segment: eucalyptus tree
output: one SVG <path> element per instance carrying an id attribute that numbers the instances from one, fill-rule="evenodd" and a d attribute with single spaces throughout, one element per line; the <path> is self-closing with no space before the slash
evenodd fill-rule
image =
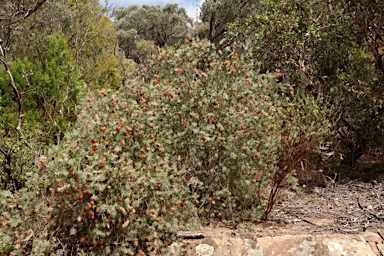
<path id="1" fill-rule="evenodd" d="M 272 72 L 276 70 L 280 71 L 278 78 L 281 84 L 293 86 L 297 90 L 303 89 L 315 95 L 323 93 L 331 97 L 331 103 L 338 108 L 333 117 L 338 119 L 334 127 L 335 153 L 343 163 L 349 166 L 355 166 L 357 159 L 364 154 L 368 153 L 374 147 L 384 147 L 382 136 L 384 120 L 383 97 L 384 80 L 382 66 L 384 47 L 383 38 L 384 10 L 382 1 L 356 1 L 352 0 L 328 1 L 306 0 L 282 1 L 270 0 L 261 2 L 258 12 L 247 19 L 238 19 L 227 25 L 228 31 L 225 38 L 228 42 L 243 46 L 250 49 L 253 58 L 258 61 L 262 73 Z"/>
<path id="2" fill-rule="evenodd" d="M 193 25 L 193 21 L 187 14 L 185 9 L 180 7 L 176 4 L 168 4 L 163 7 L 143 5 L 144 6 L 132 5 L 126 8 L 122 7 L 117 8 L 113 11 L 114 23 L 113 25 L 118 32 L 119 46 L 124 50 L 126 58 L 130 58 L 139 62 L 142 56 L 138 56 L 137 46 L 137 42 L 144 42 L 141 40 L 153 41 L 156 46 L 161 47 L 169 45 L 179 45 L 184 41 Z"/>
<path id="3" fill-rule="evenodd" d="M 209 40 L 215 42 L 219 42 L 224 35 L 227 30 L 226 25 L 231 22 L 249 17 L 255 14 L 258 10 L 260 6 L 260 0 L 205 0 L 201 7 L 201 20 L 205 23 L 209 24 L 209 31 L 207 36 Z"/>
<path id="4" fill-rule="evenodd" d="M 53 0 L 46 3 L 41 9 L 39 15 L 32 16 L 24 26 L 20 27 L 20 33 L 14 35 L 17 40 L 16 48 L 13 54 L 18 56 L 30 56 L 34 58 L 39 58 L 43 56 L 46 49 L 49 44 L 47 40 L 47 35 L 61 32 L 67 41 L 71 56 L 75 59 L 75 63 L 80 72 L 80 78 L 90 87 L 112 87 L 116 88 L 120 86 L 119 63 L 119 59 L 116 53 L 117 43 L 117 37 L 116 32 L 112 27 L 112 21 L 107 17 L 108 9 L 100 5 L 99 1 L 95 0 Z"/>
<path id="5" fill-rule="evenodd" d="M 349 59 L 349 64 L 346 69 L 341 72 L 339 76 L 342 82 L 345 95 L 344 102 L 345 110 L 341 118 L 341 122 L 343 131 L 340 135 L 342 139 L 346 154 L 343 162 L 349 165 L 355 165 L 356 161 L 364 154 L 368 154 L 378 148 L 381 152 L 384 145 L 384 140 L 383 136 L 384 128 L 384 109 L 383 105 L 384 99 L 384 2 L 379 0 L 366 1 L 346 0 L 335 1 L 344 8 L 344 16 L 346 17 L 347 23 L 345 30 L 351 37 L 356 46 Z"/>

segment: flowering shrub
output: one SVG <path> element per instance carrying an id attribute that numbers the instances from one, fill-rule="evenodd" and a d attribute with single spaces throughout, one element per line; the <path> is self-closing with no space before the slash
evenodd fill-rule
<path id="1" fill-rule="evenodd" d="M 245 55 L 238 54 L 235 49 L 228 49 L 223 53 L 217 52 L 213 45 L 206 42 L 190 42 L 181 50 L 174 52 L 160 52 L 149 70 L 143 70 L 145 82 L 141 89 L 135 85 L 128 88 L 138 97 L 142 95 L 141 100 L 147 103 L 150 110 L 161 114 L 161 127 L 164 132 L 172 134 L 172 140 L 166 142 L 166 148 L 184 174 L 200 212 L 213 216 L 227 217 L 236 209 L 238 213 L 245 208 L 262 208 L 263 182 L 270 179 L 273 174 L 272 167 L 278 158 L 276 148 L 281 136 L 277 132 L 283 121 L 279 116 L 279 103 L 278 87 L 273 74 L 259 75 L 254 62 Z"/>
<path id="2" fill-rule="evenodd" d="M 200 213 L 205 213 L 209 216 L 228 217 L 232 215 L 241 216 L 248 211 L 266 219 L 277 197 L 278 192 L 287 176 L 293 172 L 299 162 L 305 158 L 329 132 L 329 124 L 326 118 L 330 110 L 326 107 L 327 101 L 319 95 L 317 99 L 310 95 L 295 94 L 292 86 L 279 84 L 280 71 L 264 74 L 259 74 L 256 63 L 243 51 L 234 46 L 218 52 L 213 45 L 206 42 L 188 41 L 185 47 L 175 52 L 159 52 L 151 67 L 142 71 L 145 87 L 139 88 L 134 84 L 128 89 L 145 101 L 154 112 L 162 111 L 162 130 L 173 133 L 173 138 L 168 144 L 169 155 L 174 157 L 179 169 L 183 170 Z"/>
<path id="3" fill-rule="evenodd" d="M 191 213 L 203 217 L 241 217 L 250 212 L 256 217 L 267 216 L 276 200 L 280 188 L 286 177 L 294 170 L 296 163 L 306 156 L 321 139 L 327 129 L 318 129 L 326 123 L 320 122 L 326 112 L 320 106 L 323 101 L 301 95 L 295 97 L 286 86 L 276 83 L 277 72 L 259 75 L 256 63 L 234 47 L 219 52 L 209 42 L 187 41 L 186 45 L 177 51 L 167 52 L 158 51 L 152 62 L 115 94 L 103 91 L 86 99 L 76 123 L 59 148 L 50 150 L 46 161 L 40 161 L 37 172 L 33 174 L 22 196 L 9 193 L 1 194 L 0 201 L 3 211 L 1 233 L 6 234 L 1 240 L 7 249 L 19 253 L 32 252 L 37 253 L 59 250 L 67 250 L 74 254 L 82 250 L 90 252 L 131 255 L 150 254 L 166 254 L 166 247 L 172 240 L 173 232 L 189 224 Z M 300 117 L 303 110 L 306 116 Z"/>
<path id="4" fill-rule="evenodd" d="M 118 95 L 110 95 L 104 91 L 92 98 L 88 98 L 73 130 L 66 135 L 66 140 L 60 148 L 51 151 L 47 162 L 41 161 L 36 179 L 40 179 L 40 187 L 33 187 L 45 194 L 46 227 L 50 232 L 50 248 L 60 248 L 73 251 L 77 248 L 86 248 L 93 247 L 93 251 L 102 249 L 107 255 L 112 252 L 127 255 L 161 253 L 161 248 L 170 243 L 174 232 L 178 229 L 178 220 L 182 220 L 186 209 L 189 207 L 187 189 L 180 173 L 162 148 L 162 141 L 155 135 L 158 128 L 149 123 L 147 114 L 137 101 Z M 5 216 L 11 220 L 15 216 Z M 41 245 L 34 249 L 41 250 Z M 18 242 L 23 240 L 17 236 Z"/>

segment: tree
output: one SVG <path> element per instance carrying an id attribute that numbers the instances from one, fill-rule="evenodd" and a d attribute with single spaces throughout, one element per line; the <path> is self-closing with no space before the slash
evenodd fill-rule
<path id="1" fill-rule="evenodd" d="M 358 41 L 361 45 L 363 40 L 366 45 L 367 49 L 372 53 L 375 60 L 376 67 L 379 72 L 384 73 L 383 57 L 384 55 L 384 2 L 376 0 L 372 1 L 363 1 L 347 0 L 340 2 L 345 5 L 345 9 L 349 22 L 352 26 L 350 28 Z"/>
<path id="2" fill-rule="evenodd" d="M 105 11 L 100 5 L 98 1 L 70 1 L 56 0 L 47 2 L 43 1 L 6 1 L 0 15 L 0 21 L 3 28 L 1 34 L 3 42 L 0 46 L 1 52 L 1 62 L 4 69 L 0 70 L 1 110 L 2 111 L 0 132 L 1 163 L 3 170 L 1 179 L 3 187 L 17 189 L 22 186 L 23 174 L 27 171 L 33 170 L 35 162 L 49 144 L 59 144 L 64 132 L 75 119 L 76 103 L 79 91 L 83 90 L 85 82 L 88 88 L 103 87 L 117 88 L 121 85 L 119 65 L 119 58 L 115 52 L 117 45 L 117 37 L 109 19 L 104 15 Z"/>
<path id="3" fill-rule="evenodd" d="M 39 0 L 37 1 L 28 1 L 25 3 L 21 1 L 14 2 L 12 1 L 6 1 L 2 3 L 2 8 L 0 11 L 0 24 L 1 28 L 0 35 L 0 61 L 2 65 L 2 77 L 1 82 L 7 81 L 7 86 L 1 86 L 0 95 L 2 116 L 0 129 L 1 133 L 0 142 L 0 163 L 2 167 L 1 180 L 1 184 L 4 189 L 9 188 L 15 189 L 20 188 L 21 184 L 13 168 L 15 163 L 15 155 L 15 151 L 20 145 L 29 142 L 25 139 L 25 135 L 21 133 L 23 124 L 24 111 L 23 100 L 23 92 L 15 80 L 8 57 L 8 49 L 13 46 L 12 34 L 17 32 L 18 27 L 44 4 L 46 0 Z M 8 109 L 8 103 L 14 105 Z M 23 169 L 23 163 L 19 168 Z"/>
<path id="4" fill-rule="evenodd" d="M 117 53 L 117 48 L 118 44 L 116 31 L 112 27 L 112 23 L 106 15 L 107 11 L 100 4 L 98 0 L 82 0 L 80 1 L 68 1 L 67 5 L 70 11 L 69 22 L 63 23 L 66 25 L 62 31 L 67 37 L 68 42 L 72 55 L 80 69 L 81 74 L 80 78 L 86 82 L 88 86 L 95 88 L 112 88 L 116 89 L 120 87 L 121 83 L 119 64 L 120 58 Z"/>
<path id="5" fill-rule="evenodd" d="M 75 110 L 78 94 L 81 89 L 81 84 L 78 78 L 79 74 L 75 67 L 74 62 L 70 57 L 66 40 L 60 35 L 51 35 L 49 39 L 49 46 L 45 58 L 41 62 L 37 60 L 31 60 L 27 58 L 15 60 L 9 64 L 9 72 L 0 72 L 0 90 L 1 94 L 0 105 L 2 116 L 0 120 L 0 148 L 4 158 L 0 160 L 3 169 L 1 183 L 4 189 L 9 188 L 20 188 L 24 179 L 23 174 L 28 171 L 33 171 L 35 161 L 44 150 L 45 146 L 59 143 L 70 122 L 75 120 Z M 16 98 L 13 87 L 8 86 L 13 83 L 20 98 Z"/>
<path id="6" fill-rule="evenodd" d="M 188 17 L 184 8 L 179 8 L 177 4 L 168 4 L 163 7 L 157 6 L 149 6 L 145 5 L 141 7 L 137 5 L 131 5 L 126 8 L 120 7 L 115 9 L 113 13 L 114 21 L 114 28 L 118 31 L 119 45 L 125 52 L 126 57 L 139 61 L 136 42 L 139 40 L 153 41 L 157 46 L 162 47 L 166 45 L 174 45 L 181 44 L 187 36 L 189 31 L 192 26 L 192 19 Z"/>
<path id="7" fill-rule="evenodd" d="M 213 42 L 219 42 L 224 35 L 227 30 L 226 27 L 227 23 L 233 22 L 239 20 L 249 17 L 255 14 L 260 4 L 260 0 L 253 0 L 249 1 L 245 0 L 207 0 L 202 4 L 201 11 L 201 20 L 204 22 L 209 24 L 209 28 L 208 39 Z"/>
<path id="8" fill-rule="evenodd" d="M 335 128 L 335 145 L 343 145 L 334 151 L 343 159 L 343 163 L 354 166 L 358 158 L 369 151 L 372 146 L 382 145 L 383 113 L 381 105 L 383 101 L 383 77 L 381 69 L 382 64 L 381 43 L 383 13 L 382 1 L 374 2 L 341 1 L 329 3 L 321 1 L 297 1 L 263 1 L 259 13 L 246 20 L 238 20 L 229 26 L 229 31 L 226 36 L 227 41 L 245 45 L 253 51 L 252 57 L 260 62 L 261 72 L 269 72 L 277 69 L 281 71 L 278 78 L 281 83 L 291 85 L 298 90 L 305 90 L 315 95 L 322 92 L 332 97 L 333 105 L 339 109 L 333 116 L 340 119 Z"/>
<path id="9" fill-rule="evenodd" d="M 346 33 L 356 45 L 350 55 L 349 62 L 345 69 L 339 75 L 344 94 L 344 98 L 343 102 L 344 110 L 341 117 L 341 121 L 339 131 L 339 136 L 343 144 L 343 148 L 344 158 L 343 163 L 349 166 L 355 166 L 358 159 L 364 154 L 369 154 L 371 150 L 378 149 L 382 149 L 384 145 L 384 140 L 382 135 L 384 130 L 384 110 L 383 106 L 384 98 L 384 66 L 383 62 L 384 50 L 384 3 L 381 1 L 352 1 L 339 1 L 339 5 L 343 6 L 344 10 L 344 14 L 347 22 L 345 28 Z"/>
<path id="10" fill-rule="evenodd" d="M 40 8 L 47 1 L 45 0 L 12 1 L 6 0 L 1 3 L 0 18 L 0 25 L 1 29 L 0 34 L 0 44 L 2 47 L 4 49 L 11 44 L 11 35 L 15 32 L 16 28 Z M 2 50 L 2 56 L 3 58 L 5 53 Z"/>
<path id="11" fill-rule="evenodd" d="M 11 56 L 18 57 L 29 56 L 32 58 L 44 58 L 43 54 L 49 44 L 47 36 L 56 33 L 60 33 L 64 35 L 68 43 L 69 51 L 76 64 L 80 71 L 80 78 L 86 83 L 88 87 L 103 87 L 118 88 L 121 84 L 119 65 L 120 58 L 117 53 L 117 36 L 116 32 L 112 27 L 112 21 L 106 16 L 107 10 L 100 5 L 99 1 L 94 0 L 90 1 L 84 0 L 79 1 L 55 0 L 46 3 L 40 10 L 39 15 L 34 15 L 21 26 L 18 27 L 17 33 L 13 34 L 14 45 L 11 49 Z"/>

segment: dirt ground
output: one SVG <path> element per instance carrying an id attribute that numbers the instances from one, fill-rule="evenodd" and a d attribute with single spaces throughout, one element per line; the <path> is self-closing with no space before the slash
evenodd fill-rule
<path id="1" fill-rule="evenodd" d="M 334 182 L 329 182 L 324 186 L 318 186 L 314 185 L 306 186 L 298 191 L 284 190 L 282 199 L 274 208 L 270 215 L 269 221 L 257 221 L 241 223 L 236 230 L 229 225 L 213 221 L 201 231 L 205 237 L 230 237 L 253 238 L 268 236 L 308 234 L 357 234 L 367 231 L 377 232 L 379 230 L 384 228 L 384 172 L 381 170 L 366 170 L 362 174 L 360 170 L 356 175 L 350 175 Z"/>

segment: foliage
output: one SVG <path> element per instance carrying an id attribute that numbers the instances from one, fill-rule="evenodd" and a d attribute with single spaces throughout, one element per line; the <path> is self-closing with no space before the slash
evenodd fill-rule
<path id="1" fill-rule="evenodd" d="M 335 108 L 331 106 L 329 98 L 321 94 L 317 95 L 316 97 L 311 94 L 296 92 L 298 93 L 285 104 L 282 117 L 287 120 L 280 129 L 282 135 L 279 147 L 279 157 L 276 165 L 278 169 L 271 182 L 271 186 L 267 205 L 264 211 L 265 215 L 264 218 L 267 219 L 268 215 L 271 211 L 277 200 L 280 192 L 280 189 L 284 182 L 289 182 L 290 186 L 295 187 L 295 182 L 299 181 L 288 180 L 291 175 L 300 174 L 310 171 L 303 167 L 319 149 L 320 144 L 322 143 L 332 135 L 332 129 L 335 121 L 332 117 Z M 293 94 L 293 88 L 289 87 L 290 90 Z"/>
<path id="2" fill-rule="evenodd" d="M 154 41 L 141 40 L 137 40 L 135 43 L 137 55 L 137 58 L 139 61 L 142 65 L 146 65 L 148 61 L 151 57 L 151 55 L 155 53 L 156 49 Z"/>
<path id="3" fill-rule="evenodd" d="M 117 8 L 113 11 L 114 21 L 114 26 L 118 33 L 119 45 L 125 52 L 125 56 L 130 59 L 134 59 L 136 62 L 140 62 L 142 57 L 140 51 L 140 50 L 137 46 L 137 41 L 140 40 L 153 41 L 157 46 L 162 47 L 168 45 L 180 45 L 184 40 L 188 33 L 189 29 L 192 25 L 192 20 L 188 17 L 184 8 L 179 8 L 177 4 L 168 4 L 163 7 L 157 6 L 149 6 L 145 5 L 140 7 L 137 5 L 132 5 L 125 8 L 121 7 Z"/>
<path id="4" fill-rule="evenodd" d="M 331 77 L 342 64 L 340 60 L 348 54 L 348 50 L 349 45 L 345 43 L 344 48 L 339 48 L 335 39 L 340 32 L 335 20 L 334 16 L 340 13 L 329 13 L 328 6 L 319 4 L 311 1 L 294 0 L 296 1 L 267 1 L 263 2 L 262 11 L 245 21 L 241 21 L 230 25 L 227 40 L 233 40 L 237 42 L 242 42 L 250 48 L 254 57 L 260 61 L 261 65 L 261 71 L 264 72 L 277 69 L 281 70 L 283 79 L 294 86 L 305 87 L 309 85 L 319 90 L 319 87 L 324 86 L 326 77 Z"/>
<path id="5" fill-rule="evenodd" d="M 371 53 L 374 59 L 375 67 L 380 74 L 384 74 L 384 65 L 383 61 L 384 51 L 384 29 L 383 25 L 384 19 L 384 2 L 376 0 L 372 1 L 359 1 L 349 0 L 341 2 L 344 4 L 345 12 L 347 14 L 349 25 L 349 32 L 352 33 L 360 44 L 365 43 L 364 47 Z"/>
<path id="6" fill-rule="evenodd" d="M 327 118 L 331 121 L 338 119 L 339 121 L 334 127 L 334 144 L 342 147 L 333 148 L 346 165 L 353 166 L 357 159 L 372 146 L 382 145 L 382 98 L 382 75 L 378 53 L 380 48 L 380 38 L 372 34 L 381 34 L 377 25 L 372 25 L 372 31 L 365 25 L 377 22 L 382 19 L 380 3 L 359 3 L 347 0 L 347 4 L 340 1 L 329 3 L 322 1 L 265 1 L 261 2 L 260 12 L 246 20 L 239 20 L 228 26 L 229 31 L 226 37 L 227 41 L 242 43 L 252 51 L 252 56 L 261 62 L 261 73 L 277 69 L 281 70 L 280 81 L 291 84 L 298 91 L 306 90 L 315 95 L 321 92 L 329 96 L 335 109 L 334 115 Z"/>
<path id="7" fill-rule="evenodd" d="M 270 170 L 277 158 L 276 145 L 280 135 L 275 134 L 273 128 L 281 126 L 278 110 L 275 105 L 276 89 L 273 76 L 259 76 L 254 68 L 255 63 L 245 56 L 240 56 L 230 48 L 224 53 L 217 53 L 214 46 L 206 42 L 192 41 L 176 52 L 160 52 L 145 75 L 146 81 L 150 82 L 150 87 L 145 88 L 147 98 L 160 103 L 153 103 L 156 111 L 162 111 L 164 131 L 172 131 L 173 137 L 166 147 L 178 163 L 179 168 L 186 171 L 185 175 L 202 216 L 216 215 L 223 218 L 231 217 L 231 211 L 240 212 L 245 209 L 254 207 L 260 213 L 262 205 L 262 195 L 257 195 L 257 191 L 263 191 L 264 181 L 268 181 L 274 174 Z"/>
<path id="8" fill-rule="evenodd" d="M 78 93 L 81 89 L 81 84 L 78 78 L 78 73 L 70 57 L 66 40 L 60 35 L 49 36 L 50 41 L 48 50 L 45 54 L 45 59 L 41 62 L 25 59 L 11 63 L 10 68 L 12 79 L 16 85 L 15 89 L 10 84 L 11 77 L 5 72 L 0 72 L 0 90 L 2 94 L 0 104 L 2 115 L 0 122 L 1 135 L 0 139 L 2 175 L 1 183 L 4 188 L 20 187 L 20 183 L 24 180 L 23 173 L 35 168 L 33 164 L 37 156 L 42 153 L 44 146 L 54 143 L 59 143 L 64 131 L 68 128 L 69 122 L 74 120 Z M 23 95 L 19 99 L 17 95 Z"/>
<path id="9" fill-rule="evenodd" d="M 80 80 L 85 81 L 90 88 L 99 87 L 117 88 L 121 85 L 119 65 L 121 60 L 115 54 L 117 39 L 111 21 L 103 14 L 105 10 L 101 7 L 98 1 L 55 1 L 32 0 L 20 2 L 7 1 L 0 13 L 1 26 L 5 29 L 0 32 L 2 41 L 0 44 L 2 69 L 0 70 L 1 110 L 1 136 L 0 140 L 1 164 L 1 186 L 14 189 L 22 187 L 23 173 L 35 168 L 33 165 L 37 157 L 46 150 L 46 146 L 52 143 L 59 143 L 65 130 L 75 118 L 76 104 L 76 98 L 81 86 Z"/>
<path id="10" fill-rule="evenodd" d="M 88 98 L 73 130 L 67 134 L 65 142 L 48 154 L 49 161 L 39 161 L 39 172 L 31 177 L 27 187 L 33 193 L 43 194 L 42 207 L 38 212 L 47 214 L 45 218 L 40 217 L 44 223 L 43 227 L 49 232 L 49 241 L 45 235 L 41 239 L 37 236 L 29 241 L 16 236 L 14 240 L 26 241 L 21 243 L 18 252 L 30 251 L 36 253 L 43 248 L 41 243 L 51 243 L 46 247 L 45 254 L 51 249 L 64 249 L 74 252 L 80 248 L 85 250 L 92 245 L 94 251 L 105 254 L 114 253 L 129 255 L 160 253 L 165 245 L 169 244 L 173 236 L 171 232 L 177 230 L 179 220 L 183 219 L 184 211 L 188 208 L 187 197 L 187 188 L 180 172 L 173 163 L 169 161 L 169 156 L 162 150 L 160 138 L 155 139 L 153 133 L 156 129 L 148 125 L 148 115 L 139 103 L 132 99 L 127 99 L 127 94 L 113 95 L 103 91 L 93 97 Z M 5 219 L 18 223 L 22 218 L 5 215 Z M 12 211 L 12 206 L 5 201 L 1 207 Z M 4 201 L 12 195 L 5 194 Z M 38 179 L 39 188 L 35 186 Z M 29 221 L 30 225 L 36 224 Z M 12 226 L 9 234 L 12 234 Z M 26 215 L 31 213 L 26 211 Z"/>
<path id="11" fill-rule="evenodd" d="M 382 25 L 384 21 L 384 6 L 382 1 L 347 1 L 343 3 L 347 20 L 346 30 L 351 36 L 356 45 L 350 53 L 348 64 L 346 68 L 338 71 L 338 77 L 342 86 L 343 96 L 342 102 L 344 109 L 339 127 L 339 138 L 344 146 L 340 149 L 340 153 L 343 157 L 343 164 L 354 167 L 360 156 L 378 148 L 383 148 L 384 144 L 383 135 L 384 113 L 383 109 L 384 93 L 384 67 L 383 62 L 384 50 L 384 43 L 383 39 L 384 31 Z"/>
<path id="12" fill-rule="evenodd" d="M 224 52 L 218 51 L 213 45 L 206 42 L 199 43 L 197 39 L 179 50 L 166 52 L 160 50 L 157 58 L 152 63 L 150 68 L 142 70 L 144 80 L 153 84 L 140 90 L 134 87 L 130 89 L 141 95 L 138 100 L 144 95 L 151 102 L 156 100 L 160 102 L 153 112 L 160 108 L 164 112 L 163 127 L 174 134 L 170 148 L 172 148 L 171 155 L 180 157 L 179 168 L 187 170 L 186 174 L 194 197 L 201 210 L 202 216 L 217 216 L 225 218 L 233 215 L 234 211 L 241 216 L 246 209 L 254 208 L 258 213 L 263 212 L 266 218 L 274 202 L 274 195 L 270 202 L 264 199 L 269 196 L 265 189 L 272 184 L 279 190 L 286 176 L 292 172 L 298 163 L 311 152 L 329 131 L 330 125 L 326 119 L 331 109 L 322 107 L 329 101 L 321 97 L 315 98 L 304 95 L 294 95 L 292 86 L 277 83 L 278 71 L 272 74 L 258 74 L 257 63 L 239 49 L 227 47 Z M 297 154 L 291 157 L 292 149 L 288 149 L 283 139 L 288 137 L 295 146 L 300 145 Z M 306 113 L 306 118 L 300 117 L 300 112 L 291 110 L 288 106 L 292 105 Z M 305 126 L 291 120 L 305 120 Z"/>
<path id="13" fill-rule="evenodd" d="M 201 20 L 209 26 L 209 31 L 206 38 L 211 41 L 216 43 L 220 41 L 223 37 L 225 35 L 227 23 L 233 22 L 247 18 L 253 14 L 257 11 L 260 5 L 260 1 L 256 0 L 247 1 L 243 0 L 218 0 L 207 0 L 202 3 L 201 9 Z"/>
<path id="14" fill-rule="evenodd" d="M 106 88 L 119 89 L 121 82 L 119 67 L 119 58 L 116 53 L 116 49 L 118 44 L 116 31 L 112 27 L 112 21 L 105 15 L 108 10 L 104 10 L 98 0 L 82 0 L 80 1 L 64 1 L 68 7 L 70 12 L 69 21 L 65 23 L 65 28 L 63 31 L 67 38 L 72 55 L 75 59 L 81 74 L 81 78 L 88 86 L 97 89 Z"/>
<path id="15" fill-rule="evenodd" d="M 4 49 L 12 45 L 13 41 L 11 36 L 23 22 L 33 14 L 38 11 L 41 7 L 47 0 L 27 0 L 25 1 L 3 1 L 1 5 L 0 16 L 0 25 L 2 29 L 0 32 L 0 44 Z"/>
<path id="16" fill-rule="evenodd" d="M 130 81 L 118 93 L 110 93 L 105 90 L 84 100 L 81 112 L 72 131 L 67 133 L 64 141 L 39 162 L 38 171 L 30 174 L 25 189 L 14 193 L 3 191 L 0 198 L 1 208 L 5 214 L 1 216 L 2 243 L 16 253 L 46 253 L 62 250 L 77 254 L 81 249 L 104 254 L 122 254 L 129 255 L 166 253 L 165 248 L 172 240 L 172 233 L 189 223 L 191 214 L 197 214 L 201 217 L 217 216 L 224 218 L 242 216 L 251 211 L 254 217 L 267 217 L 287 176 L 293 172 L 296 164 L 316 147 L 328 130 L 328 124 L 324 116 L 327 111 L 325 98 L 292 94 L 291 88 L 276 82 L 276 73 L 258 74 L 257 65 L 251 58 L 236 51 L 236 46 L 217 53 L 214 45 L 196 40 L 175 51 L 164 52 L 159 50 L 147 69 L 142 69 L 137 78 Z"/>
<path id="17" fill-rule="evenodd" d="M 75 61 L 76 68 L 80 71 L 80 77 L 89 87 L 96 88 L 112 88 L 117 89 L 121 84 L 119 65 L 120 60 L 116 53 L 117 43 L 117 36 L 116 32 L 112 27 L 112 22 L 106 15 L 106 11 L 97 0 L 88 1 L 88 0 L 75 1 L 59 0 L 48 1 L 40 8 L 38 12 L 27 20 L 12 33 L 12 44 L 9 54 L 13 59 L 20 58 L 27 56 L 31 59 L 44 59 L 44 53 L 49 45 L 48 36 L 54 34 L 63 34 L 68 43 L 69 51 L 71 56 Z"/>

